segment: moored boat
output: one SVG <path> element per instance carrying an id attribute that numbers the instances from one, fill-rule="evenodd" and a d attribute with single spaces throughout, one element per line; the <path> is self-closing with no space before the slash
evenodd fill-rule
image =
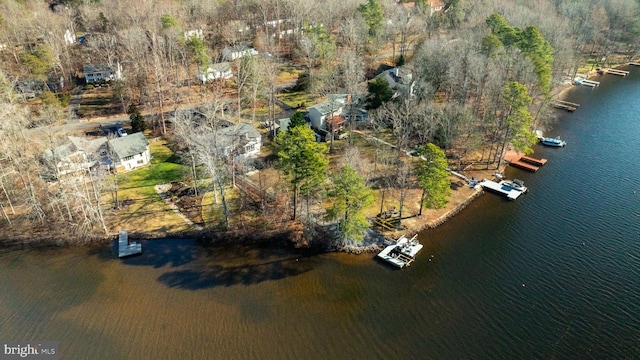
<path id="1" fill-rule="evenodd" d="M 541 139 L 541 144 L 548 146 L 555 147 L 563 147 L 566 145 L 566 141 L 560 139 L 560 137 L 550 138 L 551 137 L 546 137 Z"/>
<path id="2" fill-rule="evenodd" d="M 504 187 L 505 186 L 511 189 L 519 191 L 523 193 L 527 193 L 528 189 L 524 184 L 522 180 L 516 179 L 512 179 L 514 180 L 503 180 L 499 183 Z"/>
<path id="3" fill-rule="evenodd" d="M 410 265 L 419 251 L 423 248 L 423 245 L 418 242 L 416 234 L 411 240 L 402 235 L 396 242 L 397 243 L 388 246 L 379 253 L 377 257 L 382 259 L 391 264 L 399 268 L 402 268 Z"/>

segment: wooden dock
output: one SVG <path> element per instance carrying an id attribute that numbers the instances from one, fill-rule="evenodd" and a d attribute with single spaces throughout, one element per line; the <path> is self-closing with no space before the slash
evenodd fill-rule
<path id="1" fill-rule="evenodd" d="M 526 162 L 521 159 L 520 160 L 516 160 L 512 161 L 509 162 L 509 165 L 525 170 L 533 172 L 537 172 L 539 170 L 539 166 L 536 166 L 532 164 Z"/>
<path id="2" fill-rule="evenodd" d="M 554 100 L 553 102 L 552 100 L 552 105 L 556 108 L 566 110 L 570 112 L 572 112 L 576 110 L 580 105 L 579 104 L 566 101 L 562 100 Z"/>
<path id="3" fill-rule="evenodd" d="M 603 69 L 603 72 L 607 74 L 609 74 L 621 76 L 626 77 L 629 73 L 629 71 L 620 70 L 616 69 L 606 68 L 607 69 Z"/>
<path id="4" fill-rule="evenodd" d="M 143 253 L 142 252 L 142 247 L 141 243 L 135 242 L 128 242 L 128 234 L 127 230 L 122 230 L 119 232 L 118 247 L 118 257 L 120 258 Z"/>
<path id="5" fill-rule="evenodd" d="M 628 63 L 628 65 L 639 66 L 640 66 L 640 62 L 638 62 L 632 61 Z"/>
<path id="6" fill-rule="evenodd" d="M 543 158 L 542 159 L 538 159 L 526 156 L 522 156 L 520 159 L 520 161 L 534 165 L 540 167 L 545 165 L 547 161 L 547 159 Z"/>

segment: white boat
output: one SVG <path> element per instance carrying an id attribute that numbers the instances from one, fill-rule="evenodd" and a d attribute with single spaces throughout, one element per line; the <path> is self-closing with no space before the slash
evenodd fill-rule
<path id="1" fill-rule="evenodd" d="M 521 180 L 517 179 L 513 179 L 515 180 L 502 180 L 499 184 L 504 187 L 505 187 L 525 193 L 529 190 L 528 189 Z"/>
<path id="2" fill-rule="evenodd" d="M 397 240 L 395 244 L 388 246 L 376 256 L 399 268 L 403 268 L 410 265 L 419 251 L 424 247 L 417 240 L 417 235 L 410 239 L 407 238 L 403 235 Z"/>
<path id="3" fill-rule="evenodd" d="M 544 137 L 546 138 L 542 138 L 541 142 L 543 145 L 555 147 L 562 147 L 566 146 L 566 142 L 565 141 L 560 139 L 560 137 L 551 138 L 549 137 Z"/>

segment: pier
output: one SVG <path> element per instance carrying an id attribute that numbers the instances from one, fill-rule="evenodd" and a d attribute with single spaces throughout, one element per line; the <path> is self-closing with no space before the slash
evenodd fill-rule
<path id="1" fill-rule="evenodd" d="M 640 62 L 631 61 L 633 62 L 629 62 L 628 65 L 639 66 L 640 66 Z"/>
<path id="2" fill-rule="evenodd" d="M 484 189 L 500 194 L 504 195 L 510 200 L 515 200 L 524 192 L 517 190 L 510 186 L 506 185 L 504 180 L 499 183 L 489 180 L 483 180 L 480 184 Z"/>
<path id="3" fill-rule="evenodd" d="M 509 165 L 515 167 L 532 172 L 536 172 L 539 170 L 539 166 L 534 165 L 530 163 L 523 161 L 521 157 L 519 160 L 514 160 L 509 162 Z"/>
<path id="4" fill-rule="evenodd" d="M 526 163 L 532 164 L 540 167 L 545 165 L 547 161 L 547 159 L 543 158 L 542 159 L 538 159 L 526 156 L 522 156 L 520 159 L 520 161 L 522 161 Z"/>
<path id="5" fill-rule="evenodd" d="M 603 73 L 608 74 L 616 75 L 626 77 L 629 73 L 629 71 L 620 70 L 616 69 L 606 68 L 607 69 L 603 69 Z"/>
<path id="6" fill-rule="evenodd" d="M 556 108 L 565 110 L 570 112 L 574 112 L 580 105 L 579 104 L 566 101 L 562 100 L 554 100 L 553 102 L 552 100 L 552 105 Z"/>
<path id="7" fill-rule="evenodd" d="M 587 86 L 594 88 L 599 86 L 600 84 L 600 82 L 589 80 L 588 80 L 584 78 L 578 78 L 578 77 L 574 79 L 574 83 L 578 85 L 582 85 Z"/>
<path id="8" fill-rule="evenodd" d="M 119 232 L 118 247 L 118 257 L 125 257 L 142 253 L 142 247 L 141 243 L 135 242 L 129 242 L 128 238 L 128 234 L 127 230 L 122 230 Z"/>

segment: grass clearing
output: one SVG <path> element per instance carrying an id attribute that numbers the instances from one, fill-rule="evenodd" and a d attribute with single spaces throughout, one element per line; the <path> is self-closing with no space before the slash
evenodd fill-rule
<path id="1" fill-rule="evenodd" d="M 296 92 L 289 92 L 278 94 L 278 99 L 286 104 L 291 107 L 297 108 L 301 105 L 303 105 L 299 108 L 305 108 L 312 105 L 319 101 L 321 96 L 314 94 L 310 94 L 300 91 Z"/>
<path id="2" fill-rule="evenodd" d="M 155 185 L 167 183 L 174 181 L 181 181 L 189 171 L 188 167 L 177 163 L 172 151 L 167 147 L 165 141 L 158 141 L 150 144 L 150 148 L 153 158 L 149 166 L 136 170 L 118 175 L 118 196 L 120 203 L 125 205 L 120 209 L 108 211 L 107 216 L 114 232 L 123 228 L 133 232 L 176 232 L 189 230 L 190 226 L 167 205 L 161 199 L 155 190 Z M 113 204 L 113 196 L 106 196 L 105 203 Z"/>

